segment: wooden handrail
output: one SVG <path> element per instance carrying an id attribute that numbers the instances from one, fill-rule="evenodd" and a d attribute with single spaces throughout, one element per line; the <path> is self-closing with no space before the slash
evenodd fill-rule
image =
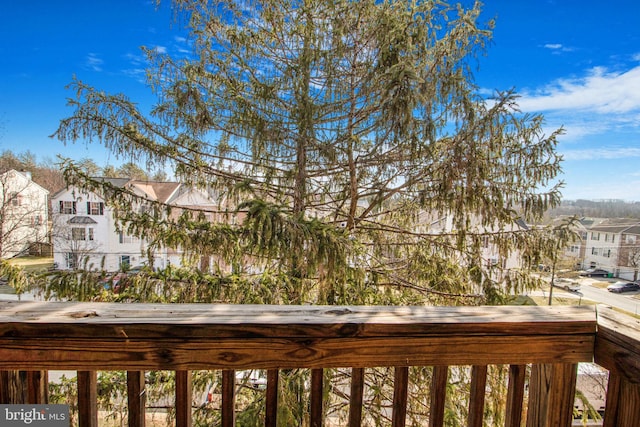
<path id="1" fill-rule="evenodd" d="M 408 366 L 434 366 L 430 415 L 433 425 L 443 425 L 442 411 L 449 366 L 470 366 L 472 378 L 468 425 L 482 425 L 484 388 L 488 365 L 510 365 L 506 415 L 506 426 L 519 426 L 525 410 L 528 425 L 571 425 L 578 363 L 595 361 L 611 372 L 605 426 L 633 426 L 640 417 L 640 323 L 602 307 L 539 307 L 535 306 L 463 307 L 289 306 L 184 304 L 127 304 L 11 301 L 0 303 L 0 371 L 77 370 L 84 391 L 95 399 L 95 372 L 99 370 L 122 370 L 128 372 L 130 397 L 129 425 L 144 425 L 144 378 L 140 372 L 151 370 L 176 370 L 177 425 L 190 425 L 190 370 L 223 370 L 223 425 L 234 425 L 234 370 L 268 369 L 266 425 L 276 425 L 278 370 L 307 368 L 312 370 L 311 425 L 320 425 L 322 413 L 323 368 L 352 368 L 350 425 L 361 426 L 363 402 L 364 367 L 395 367 L 396 381 L 392 425 L 401 427 L 405 421 Z M 79 402 L 82 425 L 96 425 L 95 403 Z M 525 377 L 530 368 L 528 408 L 523 408 Z"/>
<path id="2" fill-rule="evenodd" d="M 460 365 L 551 363 L 573 363 L 592 360 L 596 327 L 595 309 L 591 307 L 379 307 L 289 306 L 182 304 L 177 305 L 41 302 L 2 302 L 0 306 L 0 369 L 35 369 L 142 370 L 242 369 Z"/>
<path id="3" fill-rule="evenodd" d="M 606 400 L 607 407 L 604 419 L 604 427 L 630 427 L 637 426 L 640 419 L 640 320 L 619 313 L 611 309 L 599 307 L 598 312 L 598 329 L 595 342 L 594 359 L 596 363 L 608 370 L 610 374 Z"/>

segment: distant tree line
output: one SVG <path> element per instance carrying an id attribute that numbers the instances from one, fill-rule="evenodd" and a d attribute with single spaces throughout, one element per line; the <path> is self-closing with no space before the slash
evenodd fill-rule
<path id="1" fill-rule="evenodd" d="M 575 215 L 579 217 L 614 218 L 636 218 L 640 219 L 640 202 L 629 202 L 617 199 L 601 200 L 592 200 L 578 199 L 576 200 L 565 200 L 557 207 L 548 211 L 548 216 L 555 217 L 565 215 Z"/>
<path id="2" fill-rule="evenodd" d="M 0 174 L 12 169 L 29 172 L 32 176 L 32 180 L 53 194 L 66 186 L 60 166 L 61 160 L 57 161 L 49 159 L 38 160 L 34 153 L 28 150 L 17 154 L 9 150 L 4 150 L 0 155 Z M 169 176 L 162 170 L 151 172 L 145 170 L 133 162 L 124 163 L 118 167 L 112 165 L 100 166 L 91 158 L 84 158 L 76 162 L 78 167 L 91 176 L 128 178 L 142 180 L 166 181 Z"/>

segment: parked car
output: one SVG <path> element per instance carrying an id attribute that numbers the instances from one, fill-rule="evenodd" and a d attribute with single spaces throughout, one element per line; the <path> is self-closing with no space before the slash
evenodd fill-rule
<path id="1" fill-rule="evenodd" d="M 640 284 L 633 282 L 629 282 L 619 281 L 607 286 L 607 290 L 610 292 L 620 293 L 624 292 L 635 291 L 640 290 Z"/>
<path id="2" fill-rule="evenodd" d="M 571 292 L 578 292 L 580 289 L 580 284 L 576 281 L 572 279 L 564 278 L 559 278 L 554 280 L 554 286 L 557 287 L 564 289 Z"/>
<path id="3" fill-rule="evenodd" d="M 549 272 L 551 271 L 551 267 L 545 264 L 538 264 L 538 270 L 544 272 Z"/>
<path id="4" fill-rule="evenodd" d="M 584 271 L 580 273 L 580 276 L 593 277 L 608 277 L 610 273 L 607 271 L 603 269 L 596 268 L 592 268 Z"/>

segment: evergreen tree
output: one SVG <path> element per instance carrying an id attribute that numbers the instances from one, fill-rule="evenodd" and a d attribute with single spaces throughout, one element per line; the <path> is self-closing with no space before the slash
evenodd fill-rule
<path id="1" fill-rule="evenodd" d="M 559 201 L 560 157 L 555 153 L 557 131 L 545 136 L 542 116 L 519 113 L 514 92 L 497 92 L 490 100 L 481 97 L 471 69 L 491 38 L 492 21 L 481 22 L 479 2 L 468 8 L 432 1 L 267 0 L 260 2 L 174 0 L 175 11 L 189 23 L 193 52 L 189 57 L 177 59 L 156 50 L 145 49 L 149 62 L 149 85 L 159 100 L 148 116 L 123 94 L 108 94 L 75 80 L 74 114 L 62 121 L 54 136 L 65 142 L 97 140 L 116 153 L 145 163 L 148 170 L 170 164 L 181 181 L 220 195 L 220 213 L 234 211 L 241 220 L 211 222 L 203 212 L 187 211 L 180 215 L 150 215 L 168 206 L 145 212 L 130 208 L 136 196 L 92 178 L 69 161 L 64 172 L 68 183 L 103 194 L 113 206 L 128 234 L 143 236 L 155 245 L 178 246 L 192 253 L 211 254 L 234 273 L 227 276 L 171 271 L 154 274 L 155 285 L 145 286 L 142 274 L 122 298 L 157 301 L 163 296 L 172 302 L 209 301 L 280 303 L 381 304 L 474 304 L 502 302 L 505 295 L 537 282 L 526 274 L 504 271 L 504 260 L 517 252 L 525 268 L 536 265 L 552 244 L 547 234 L 514 226 L 518 222 L 533 222 Z M 500 408 L 502 370 L 498 370 L 493 388 Z M 482 248 L 493 246 L 499 259 L 489 262 Z M 428 382 L 429 371 L 420 371 L 421 381 Z M 304 412 L 288 414 L 300 422 Z M 145 289 L 163 289 L 162 293 L 146 293 Z M 295 378 L 286 383 L 295 389 Z M 58 288 L 56 295 L 70 295 Z"/>
<path id="2" fill-rule="evenodd" d="M 62 141 L 98 140 L 117 153 L 143 158 L 150 166 L 170 161 L 182 182 L 216 189 L 246 215 L 245 221 L 232 229 L 225 224 L 187 228 L 145 221 L 131 213 L 120 218 L 141 234 L 154 236 L 156 242 L 177 241 L 190 250 L 216 251 L 234 265 L 248 258 L 264 271 L 277 271 L 292 284 L 289 301 L 351 302 L 340 290 L 345 282 L 388 287 L 459 294 L 476 294 L 496 288 L 481 256 L 482 233 L 506 256 L 514 250 L 527 250 L 528 237 L 508 232 L 519 216 L 532 221 L 558 201 L 559 192 L 553 181 L 561 168 L 555 150 L 557 132 L 547 136 L 542 132 L 542 117 L 519 114 L 512 92 L 497 93 L 491 100 L 481 98 L 470 68 L 491 37 L 492 21 L 481 24 L 479 3 L 468 9 L 435 2 L 318 1 L 208 2 L 177 0 L 174 8 L 188 17 L 194 50 L 188 59 L 175 60 L 166 54 L 146 49 L 150 62 L 150 84 L 159 98 L 150 116 L 143 115 L 125 95 L 110 95 L 75 81 L 74 115 L 62 121 L 55 135 Z M 451 218 L 450 234 L 435 233 L 423 220 L 436 214 Z M 70 166 L 66 172 L 72 184 L 91 186 L 86 177 Z M 219 249 L 221 238 L 243 249 L 232 253 Z"/>

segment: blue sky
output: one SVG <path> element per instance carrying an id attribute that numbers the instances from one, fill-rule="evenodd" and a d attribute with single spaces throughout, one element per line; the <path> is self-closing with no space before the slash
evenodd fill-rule
<path id="1" fill-rule="evenodd" d="M 485 91 L 515 89 L 521 96 L 519 103 L 522 111 L 545 114 L 548 133 L 562 125 L 567 133 L 561 137 L 558 150 L 564 157 L 562 179 L 567 183 L 562 193 L 566 199 L 621 199 L 640 202 L 640 38 L 640 2 L 629 0 L 612 0 L 608 2 L 588 0 L 485 0 L 483 19 L 498 18 L 492 44 L 479 60 L 476 81 Z M 27 0 L 4 2 L 0 10 L 0 149 L 19 153 L 28 150 L 36 154 L 38 160 L 55 159 L 57 154 L 77 159 L 90 156 L 100 165 L 122 162 L 97 145 L 65 145 L 47 136 L 54 132 L 59 121 L 72 112 L 64 105 L 72 93 L 65 89 L 74 76 L 107 92 L 123 92 L 142 105 L 151 104 L 150 92 L 144 85 L 144 64 L 140 45 L 178 55 L 187 47 L 183 34 L 173 21 L 167 2 L 157 10 L 153 0 Z"/>

